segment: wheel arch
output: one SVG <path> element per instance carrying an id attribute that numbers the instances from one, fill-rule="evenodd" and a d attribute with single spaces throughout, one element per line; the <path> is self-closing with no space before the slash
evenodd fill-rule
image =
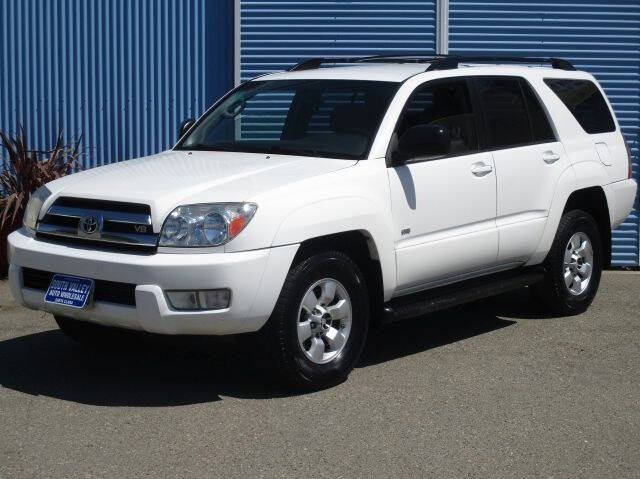
<path id="1" fill-rule="evenodd" d="M 384 301 L 384 278 L 377 245 L 371 235 L 365 230 L 350 230 L 316 237 L 304 240 L 297 251 L 292 263 L 292 268 L 306 258 L 315 254 L 325 251 L 339 251 L 350 257 L 358 266 L 364 276 L 367 286 L 373 321 L 378 319 L 378 312 L 382 310 L 382 305 Z"/>
<path id="2" fill-rule="evenodd" d="M 356 245 L 366 245 L 369 259 L 378 262 L 381 273 L 382 295 L 386 301 L 391 298 L 396 286 L 396 268 L 393 229 L 390 215 L 385 214 L 386 208 L 369 198 L 355 195 L 346 197 L 328 198 L 308 204 L 289 213 L 280 224 L 273 239 L 272 246 L 291 244 L 300 244 L 307 248 L 311 245 L 328 244 L 346 247 L 352 238 Z"/>
<path id="3" fill-rule="evenodd" d="M 603 247 L 603 266 L 606 268 L 611 266 L 611 223 L 608 204 L 606 194 L 601 186 L 593 186 L 574 191 L 568 196 L 562 215 L 574 209 L 582 210 L 588 213 L 595 219 L 599 230 L 601 243 Z"/>

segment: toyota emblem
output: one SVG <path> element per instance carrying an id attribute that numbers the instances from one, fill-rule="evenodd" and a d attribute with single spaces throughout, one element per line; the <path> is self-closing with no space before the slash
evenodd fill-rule
<path id="1" fill-rule="evenodd" d="M 81 219 L 80 225 L 83 232 L 88 235 L 93 234 L 98 230 L 99 223 L 97 218 L 92 216 L 88 217 L 85 217 Z"/>

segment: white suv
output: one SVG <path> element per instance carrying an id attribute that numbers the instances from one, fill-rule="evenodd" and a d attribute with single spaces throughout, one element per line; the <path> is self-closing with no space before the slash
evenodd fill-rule
<path id="1" fill-rule="evenodd" d="M 63 331 L 81 342 L 104 342 L 106 326 L 167 334 L 240 335 L 261 346 L 279 374 L 294 385 L 313 388 L 331 385 L 345 378 L 361 354 L 370 323 L 401 319 L 528 285 L 546 308 L 565 315 L 585 310 L 596 294 L 602 268 L 609 264 L 612 230 L 628 216 L 636 196 L 636 183 L 631 179 L 629 154 L 612 110 L 594 77 L 559 59 L 540 59 L 386 56 L 305 61 L 287 72 L 267 75 L 239 85 L 195 122 L 182 123 L 178 145 L 161 154 L 97 168 L 53 181 L 33 194 L 25 213 L 24 227 L 9 236 L 10 282 L 14 298 L 27 307 L 52 312 Z M 545 63 L 551 67 L 523 67 L 523 63 Z"/>

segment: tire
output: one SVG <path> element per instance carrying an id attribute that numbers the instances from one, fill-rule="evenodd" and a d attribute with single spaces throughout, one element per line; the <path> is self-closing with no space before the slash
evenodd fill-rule
<path id="1" fill-rule="evenodd" d="M 589 307 L 597 292 L 601 276 L 603 261 L 603 251 L 600 233 L 597 224 L 591 215 L 581 210 L 573 210 L 563 214 L 553 243 L 544 264 L 546 272 L 543 281 L 533 286 L 534 297 L 538 300 L 545 311 L 553 314 L 570 315 L 582 313 Z"/>
<path id="2" fill-rule="evenodd" d="M 330 387 L 344 381 L 359 359 L 367 337 L 370 315 L 368 294 L 363 275 L 356 264 L 344 253 L 331 251 L 312 255 L 293 267 L 289 272 L 271 317 L 261 331 L 260 340 L 270 362 L 271 368 L 281 382 L 296 389 L 313 390 Z"/>
<path id="3" fill-rule="evenodd" d="M 61 331 L 68 337 L 81 345 L 95 349 L 108 350 L 106 349 L 115 350 L 126 349 L 134 343 L 136 332 L 122 329 L 104 326 L 86 321 L 78 320 L 56 315 L 54 318 Z"/>

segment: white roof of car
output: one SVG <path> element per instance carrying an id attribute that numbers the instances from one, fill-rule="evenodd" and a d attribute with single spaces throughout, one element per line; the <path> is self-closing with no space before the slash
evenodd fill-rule
<path id="1" fill-rule="evenodd" d="M 425 71 L 429 64 L 427 63 L 385 63 L 383 64 L 373 64 L 327 67 L 296 71 L 275 73 L 260 77 L 260 80 L 325 79 L 362 80 L 368 80 L 400 82 L 411 76 Z"/>
<path id="2" fill-rule="evenodd" d="M 314 79 L 363 80 L 401 82 L 412 76 L 425 72 L 429 66 L 428 62 L 423 63 L 374 63 L 355 65 L 342 65 L 330 67 L 314 68 L 295 71 L 289 71 L 274 73 L 258 77 L 259 80 L 281 80 Z M 435 70 L 431 72 L 440 76 L 445 72 L 452 72 L 463 69 L 473 68 L 477 74 L 512 74 L 526 76 L 544 73 L 544 75 L 557 76 L 556 72 L 562 72 L 561 74 L 570 78 L 581 77 L 583 72 L 560 70 L 549 67 L 487 64 L 474 64 L 470 63 L 461 63 L 458 69 L 442 70 Z"/>

